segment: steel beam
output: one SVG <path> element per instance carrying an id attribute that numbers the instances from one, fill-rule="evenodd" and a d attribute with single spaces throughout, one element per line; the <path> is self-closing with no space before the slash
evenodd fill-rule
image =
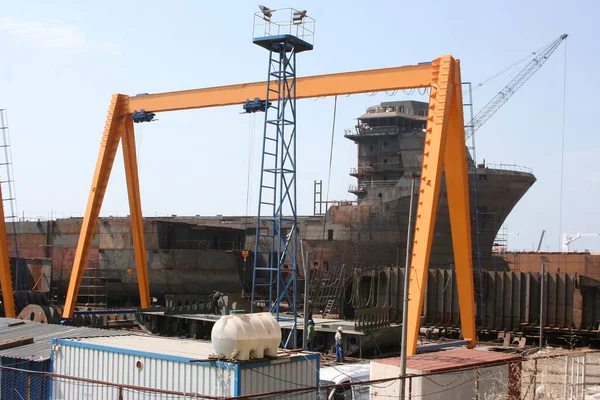
<path id="1" fill-rule="evenodd" d="M 469 197 L 468 183 L 466 147 L 464 141 L 464 130 L 462 90 L 459 61 L 455 61 L 452 98 L 449 117 L 446 146 L 444 152 L 444 161 L 445 179 L 451 228 L 458 297 L 460 310 L 460 316 L 463 338 L 470 341 L 469 347 L 474 347 L 476 340 L 475 306 L 472 255 Z"/>
<path id="2" fill-rule="evenodd" d="M 132 235 L 139 291 L 140 295 L 140 305 L 143 309 L 151 307 L 144 235 L 138 171 L 134 130 L 133 122 L 131 115 L 127 115 L 124 122 L 125 128 L 122 141 L 126 178 L 132 227 Z"/>
<path id="3" fill-rule="evenodd" d="M 431 85 L 431 73 L 432 65 L 428 63 L 419 65 L 322 75 L 300 78 L 296 79 L 296 99 L 326 96 L 342 95 L 427 87 Z M 160 93 L 131 97 L 129 101 L 128 114 L 143 109 L 147 112 L 159 112 L 241 104 L 245 103 L 247 99 L 263 98 L 267 90 L 267 81 L 199 89 Z M 272 82 L 273 89 L 278 90 L 275 86 L 276 82 Z"/>
<path id="4" fill-rule="evenodd" d="M 16 317 L 10 269 L 10 264 L 7 239 L 5 217 L 1 191 L 0 187 L 0 238 L 3 238 L 0 241 L 0 288 L 2 289 L 4 310 L 5 316 L 9 318 L 14 318 Z M 17 264 L 15 268 L 19 268 Z"/>
<path id="5" fill-rule="evenodd" d="M 410 275 L 408 318 L 408 336 L 407 351 L 408 355 L 414 355 L 416 351 L 428 274 L 428 270 L 442 176 L 442 167 L 446 168 L 446 183 L 448 192 L 453 244 L 456 262 L 461 318 L 465 339 L 469 339 L 471 347 L 475 341 L 474 301 L 470 239 L 470 225 L 468 195 L 468 187 L 462 111 L 462 100 L 459 64 L 450 56 L 444 56 L 432 62 L 431 90 L 422 166 Z"/>
<path id="6" fill-rule="evenodd" d="M 106 122 L 86 209 L 77 246 L 63 313 L 63 318 L 72 320 L 74 310 L 81 281 L 88 256 L 104 196 L 120 140 L 125 126 L 124 121 L 127 114 L 127 96 L 116 94 L 112 97 Z"/>

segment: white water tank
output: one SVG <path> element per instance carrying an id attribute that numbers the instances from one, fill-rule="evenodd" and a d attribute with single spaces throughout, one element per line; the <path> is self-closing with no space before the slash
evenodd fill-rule
<path id="1" fill-rule="evenodd" d="M 220 356 L 229 359 L 241 360 L 260 359 L 266 356 L 271 357 L 276 357 L 278 348 L 281 341 L 281 328 L 271 313 L 265 312 L 266 313 L 243 314 L 227 315 L 222 317 L 214 324 L 211 334 L 211 340 L 216 353 Z"/>

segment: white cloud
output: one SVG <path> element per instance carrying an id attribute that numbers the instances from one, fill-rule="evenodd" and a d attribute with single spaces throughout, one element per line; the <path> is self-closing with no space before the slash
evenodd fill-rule
<path id="1" fill-rule="evenodd" d="M 50 48 L 79 49 L 89 47 L 84 33 L 72 26 L 66 25 L 53 21 L 44 22 L 18 18 L 16 17 L 2 17 L 0 20 L 0 31 L 4 32 L 8 35 L 16 39 L 32 43 L 43 47 Z"/>
<path id="2" fill-rule="evenodd" d="M 17 40 L 46 48 L 63 49 L 73 49 L 77 50 L 95 48 L 105 51 L 114 55 L 120 54 L 119 50 L 115 45 L 106 42 L 96 43 L 92 43 L 87 39 L 85 34 L 76 27 L 71 25 L 64 24 L 58 21 L 39 21 L 16 17 L 0 17 L 0 33 L 3 33 Z"/>

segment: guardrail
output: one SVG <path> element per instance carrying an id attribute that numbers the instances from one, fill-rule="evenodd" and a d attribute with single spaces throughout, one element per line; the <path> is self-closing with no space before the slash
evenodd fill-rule
<path id="1" fill-rule="evenodd" d="M 372 181 L 367 184 L 351 185 L 349 187 L 348 191 L 351 192 L 355 192 L 364 191 L 369 188 L 382 187 L 392 187 L 397 186 L 398 182 L 395 180 L 391 181 Z"/>
<path id="2" fill-rule="evenodd" d="M 498 164 L 486 163 L 484 164 L 477 164 L 477 168 L 494 169 L 513 172 L 520 172 L 533 174 L 533 170 L 531 168 L 514 164 Z"/>

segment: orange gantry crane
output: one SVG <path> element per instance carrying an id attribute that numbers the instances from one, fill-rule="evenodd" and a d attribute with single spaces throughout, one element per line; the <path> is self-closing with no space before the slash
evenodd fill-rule
<path id="1" fill-rule="evenodd" d="M 448 54 L 427 64 L 298 78 L 296 84 L 296 99 L 430 87 L 429 113 L 427 122 L 417 214 L 414 231 L 410 269 L 408 354 L 415 354 L 419 330 L 442 174 L 444 168 L 448 196 L 458 288 L 463 337 L 471 342 L 469 347 L 475 346 L 476 337 L 467 168 L 463 114 L 460 63 Z M 142 219 L 142 214 L 134 134 L 133 115 L 151 116 L 159 112 L 244 104 L 247 99 L 262 98 L 267 91 L 267 81 L 227 86 L 135 96 L 116 94 L 112 97 L 77 248 L 63 315 L 64 319 L 72 319 L 78 292 L 115 156 L 120 142 L 122 141 L 141 307 L 150 307 L 150 299 Z"/>
<path id="2" fill-rule="evenodd" d="M 1 189 L 0 191 L 0 287 L 2 291 L 4 313 L 6 317 L 12 318 L 16 318 L 12 285 L 10 269 L 10 264 L 8 250 L 7 234 L 6 229 L 4 210 L 2 199 Z"/>

